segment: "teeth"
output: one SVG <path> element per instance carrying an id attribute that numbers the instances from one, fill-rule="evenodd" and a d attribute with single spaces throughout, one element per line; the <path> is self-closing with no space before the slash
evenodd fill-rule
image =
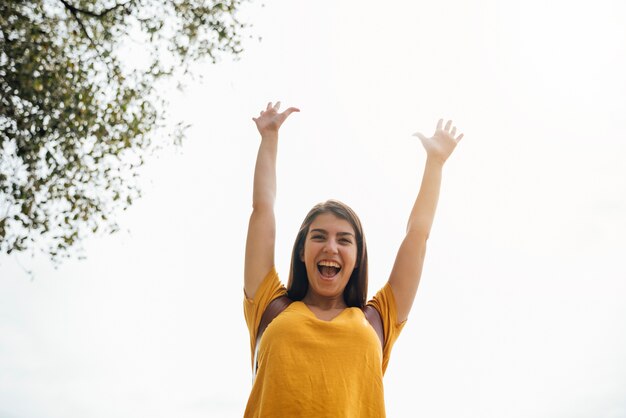
<path id="1" fill-rule="evenodd" d="M 338 268 L 342 267 L 336 262 L 332 261 L 328 261 L 324 260 L 319 262 L 318 265 L 323 266 L 325 266 Z"/>

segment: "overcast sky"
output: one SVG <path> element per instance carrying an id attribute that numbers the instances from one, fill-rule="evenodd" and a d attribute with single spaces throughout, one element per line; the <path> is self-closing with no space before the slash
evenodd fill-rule
<path id="1" fill-rule="evenodd" d="M 398 2 L 337 1 L 296 2 L 280 1 L 246 4 L 242 18 L 254 24 L 247 32 L 263 40 L 248 40 L 241 60 L 197 67 L 205 80 L 191 84 L 185 93 L 168 92 L 174 115 L 194 124 L 180 151 L 167 150 L 149 161 L 142 174 L 144 197 L 120 217 L 121 233 L 85 241 L 87 260 L 66 262 L 55 270 L 46 259 L 21 255 L 0 257 L 0 418 L 241 417 L 250 389 L 249 348 L 242 306 L 244 242 L 251 201 L 253 168 L 259 140 L 252 118 L 271 100 L 302 109 L 283 125 L 278 159 L 277 270 L 286 281 L 291 248 L 303 216 L 317 202 L 333 197 L 352 205 L 363 221 L 370 254 L 370 297 L 386 282 L 420 181 L 426 154 L 412 132 L 432 133 L 439 117 L 452 119 L 465 136 L 445 167 L 443 187 L 418 295 L 407 324 L 395 346 L 385 378 L 386 405 L 389 417 L 550 418 L 626 418 L 626 137 L 626 5 L 621 1 L 462 1 Z M 34 281 L 24 270 L 34 270 Z"/>

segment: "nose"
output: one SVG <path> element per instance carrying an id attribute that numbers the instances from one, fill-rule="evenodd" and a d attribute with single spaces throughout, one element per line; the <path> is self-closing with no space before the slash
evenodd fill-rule
<path id="1" fill-rule="evenodd" d="M 328 240 L 327 240 L 325 245 L 324 248 L 324 252 L 331 254 L 336 254 L 338 253 L 338 249 L 336 241 L 334 239 L 330 239 Z"/>

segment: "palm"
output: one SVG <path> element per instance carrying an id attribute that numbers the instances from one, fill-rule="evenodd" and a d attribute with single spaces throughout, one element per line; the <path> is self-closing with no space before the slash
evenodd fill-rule
<path id="1" fill-rule="evenodd" d="M 451 154 L 460 140 L 462 139 L 463 134 L 458 135 L 455 139 L 456 127 L 451 128 L 452 122 L 450 119 L 443 128 L 443 119 L 440 119 L 437 125 L 436 131 L 432 137 L 427 137 L 420 133 L 413 134 L 419 137 L 427 153 L 428 157 L 439 159 L 444 163 Z"/>
<path id="2" fill-rule="evenodd" d="M 277 133 L 283 123 L 292 112 L 299 112 L 299 108 L 291 107 L 280 113 L 278 111 L 280 107 L 280 102 L 276 102 L 274 106 L 270 101 L 265 110 L 260 112 L 260 114 L 257 118 L 253 118 L 253 120 L 256 124 L 258 131 L 262 134 L 273 133 Z"/>

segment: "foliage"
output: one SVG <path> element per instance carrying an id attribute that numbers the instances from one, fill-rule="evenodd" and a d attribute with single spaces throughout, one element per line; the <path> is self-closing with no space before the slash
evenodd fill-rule
<path id="1" fill-rule="evenodd" d="M 244 27 L 236 16 L 242 0 L 11 0 L 0 2 L 0 252 L 9 253 L 39 248 L 57 263 L 69 255 L 85 236 L 99 231 L 111 233 L 118 230 L 114 215 L 129 206 L 141 194 L 135 179 L 146 155 L 158 147 L 157 138 L 166 143 L 181 141 L 185 126 L 180 123 L 174 127 L 167 123 L 165 101 L 157 93 L 158 82 L 189 72 L 191 63 L 204 59 L 214 62 L 224 54 L 237 56 L 241 51 L 241 33 Z"/>

